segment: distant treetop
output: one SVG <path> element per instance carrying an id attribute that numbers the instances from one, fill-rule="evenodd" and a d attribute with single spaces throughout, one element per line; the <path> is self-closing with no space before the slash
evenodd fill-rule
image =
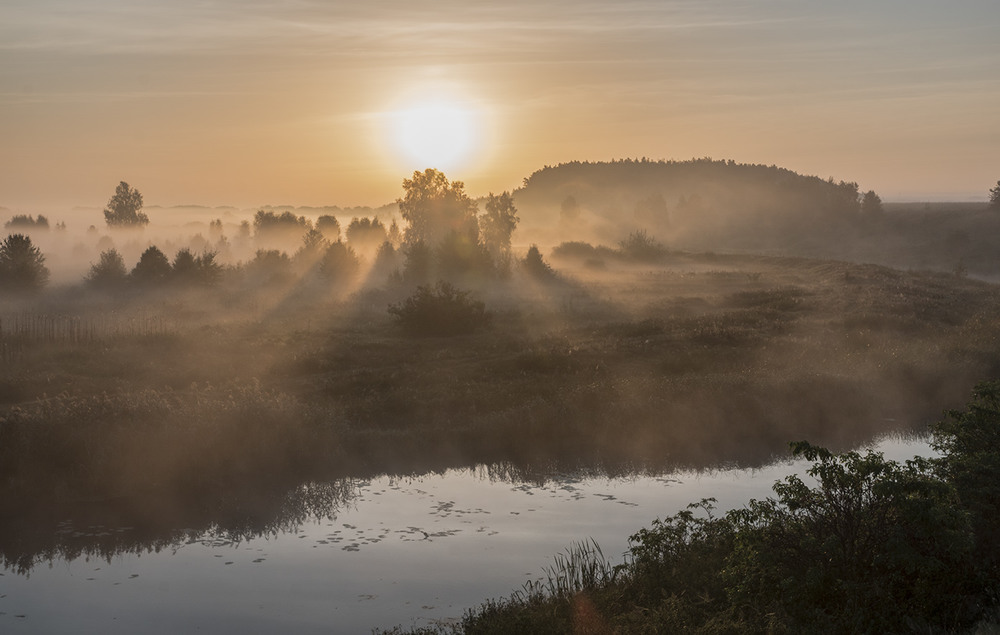
<path id="1" fill-rule="evenodd" d="M 109 201 L 104 211 L 104 216 L 109 227 L 142 227 L 149 223 L 149 217 L 141 211 L 143 204 L 143 198 L 140 192 L 135 188 L 130 187 L 128 183 L 122 181 L 117 187 L 115 193 Z"/>

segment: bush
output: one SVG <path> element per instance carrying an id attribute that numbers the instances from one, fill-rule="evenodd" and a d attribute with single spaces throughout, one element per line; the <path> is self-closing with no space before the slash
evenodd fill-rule
<path id="1" fill-rule="evenodd" d="M 644 230 L 640 229 L 630 233 L 628 237 L 619 243 L 621 255 L 627 258 L 640 261 L 649 261 L 656 260 L 662 257 L 666 254 L 666 248 Z"/>
<path id="2" fill-rule="evenodd" d="M 396 317 L 398 323 L 409 334 L 422 336 L 451 336 L 469 334 L 489 324 L 491 316 L 485 309 L 484 303 L 471 298 L 469 292 L 458 290 L 450 284 L 442 281 L 433 286 L 420 286 L 415 293 L 400 304 L 389 305 L 388 312 Z"/>
<path id="3" fill-rule="evenodd" d="M 114 248 L 101 252 L 99 261 L 92 265 L 85 281 L 89 286 L 97 288 L 110 289 L 123 286 L 128 278 L 127 272 L 123 258 Z"/>
<path id="4" fill-rule="evenodd" d="M 527 275 L 540 280 L 549 280 L 555 278 L 555 273 L 549 265 L 544 260 L 537 246 L 532 244 L 525 257 L 521 262 L 521 268 Z"/>

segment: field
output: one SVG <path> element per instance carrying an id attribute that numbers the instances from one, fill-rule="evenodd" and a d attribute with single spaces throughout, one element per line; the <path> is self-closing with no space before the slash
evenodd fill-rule
<path id="1" fill-rule="evenodd" d="M 1000 351 L 996 333 L 1000 291 L 993 285 L 950 274 L 906 272 L 875 266 L 788 258 L 675 253 L 646 264 L 617 258 L 552 260 L 556 275 L 538 278 L 516 270 L 507 281 L 470 289 L 491 314 L 490 327 L 459 337 L 415 337 L 400 329 L 386 309 L 413 291 L 400 284 L 313 299 L 292 293 L 236 294 L 221 289 L 105 297 L 68 293 L 12 308 L 2 317 L 4 364 L 0 372 L 2 515 L 19 538 L 3 541 L 7 561 L 29 562 L 54 547 L 31 519 L 52 518 L 83 508 L 143 519 L 152 527 L 211 526 L 250 531 L 279 524 L 287 493 L 302 483 L 338 477 L 421 472 L 486 463 L 523 479 L 574 469 L 628 472 L 731 463 L 755 465 L 786 452 L 788 442 L 802 439 L 841 450 L 886 431 L 921 430 L 945 409 L 962 404 L 975 381 L 996 374 Z M 23 550 L 26 534 L 42 543 Z"/>

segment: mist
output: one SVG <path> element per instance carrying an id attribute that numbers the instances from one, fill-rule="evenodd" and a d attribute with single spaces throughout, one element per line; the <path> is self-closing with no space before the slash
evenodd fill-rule
<path id="1" fill-rule="evenodd" d="M 919 434 L 946 409 L 958 407 L 976 382 L 1000 370 L 1000 292 L 990 281 L 1000 264 L 984 247 L 1000 228 L 984 205 L 892 205 L 855 185 L 770 167 L 703 160 L 679 163 L 568 164 L 535 172 L 519 190 L 475 198 L 436 170 L 413 173 L 395 202 L 378 208 L 141 208 L 149 223 L 110 227 L 98 211 L 4 220 L 6 236 L 24 235 L 37 247 L 49 279 L 33 288 L 4 286 L 0 301 L 0 465 L 5 513 L 19 518 L 0 539 L 0 559 L 25 574 L 54 554 L 137 553 L 215 527 L 236 535 L 259 536 L 301 523 L 333 500 L 349 505 L 348 491 L 331 484 L 360 479 L 482 468 L 510 481 L 543 482 L 567 473 L 650 474 L 733 465 L 757 468 L 785 455 L 789 442 L 802 440 L 845 451 L 889 433 Z M 119 541 L 64 539 L 51 520 L 68 516 L 142 526 L 142 531 Z"/>

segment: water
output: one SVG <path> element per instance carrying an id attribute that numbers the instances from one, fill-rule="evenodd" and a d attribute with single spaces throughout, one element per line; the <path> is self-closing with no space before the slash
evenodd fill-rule
<path id="1" fill-rule="evenodd" d="M 529 580 L 543 578 L 542 568 L 574 542 L 595 538 L 608 558 L 620 563 L 629 536 L 658 517 L 668 516 L 705 497 L 716 497 L 720 511 L 740 507 L 750 499 L 768 496 L 774 481 L 805 470 L 807 463 L 786 461 L 755 470 L 736 469 L 621 478 L 567 476 L 541 484 L 514 483 L 490 477 L 488 469 L 462 469 L 410 478 L 383 478 L 352 483 L 330 517 L 305 521 L 275 532 L 245 540 L 232 540 L 214 532 L 193 532 L 159 550 L 102 557 L 55 558 L 32 569 L 26 577 L 9 570 L 0 574 L 0 633 L 170 633 L 199 631 L 217 633 L 358 633 L 397 625 L 418 626 L 455 619 L 487 598 L 506 596 Z M 878 443 L 876 448 L 897 461 L 930 453 L 925 441 L 889 438 Z M 60 531 L 74 535 L 128 533 L 129 528 L 63 526 Z"/>

